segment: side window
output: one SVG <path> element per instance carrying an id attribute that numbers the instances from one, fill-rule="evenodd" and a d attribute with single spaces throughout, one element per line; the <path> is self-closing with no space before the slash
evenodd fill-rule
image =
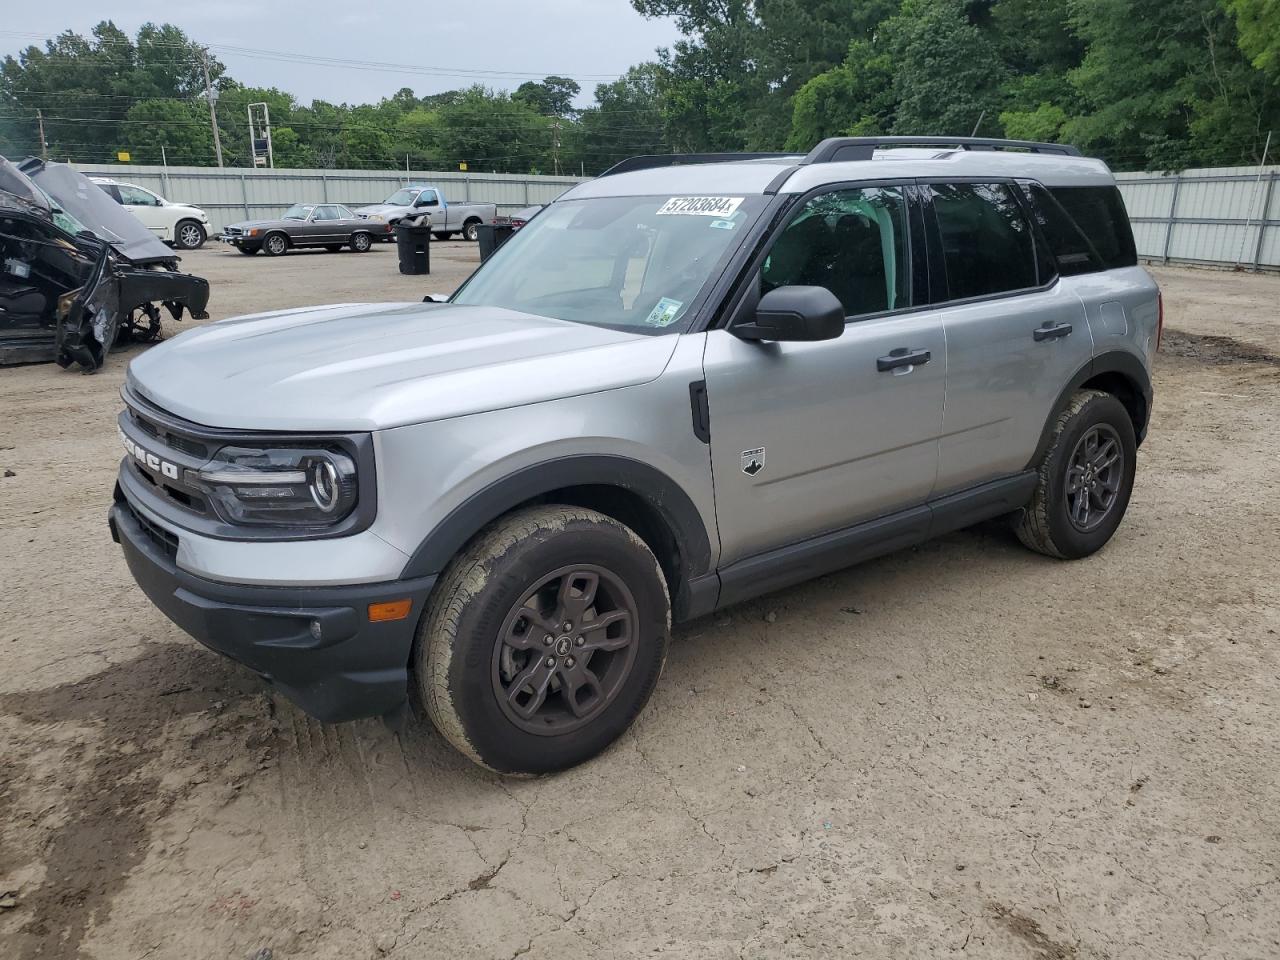
<path id="1" fill-rule="evenodd" d="M 122 203 L 127 205 L 148 206 L 159 206 L 158 199 L 151 193 L 135 186 L 120 184 L 118 188 Z"/>
<path id="2" fill-rule="evenodd" d="M 760 294 L 785 285 L 813 285 L 828 288 L 843 304 L 846 316 L 856 317 L 910 306 L 906 199 L 900 187 L 873 187 L 829 192 L 809 199 L 779 235 L 763 265 L 760 280 Z"/>
<path id="3" fill-rule="evenodd" d="M 358 219 L 350 209 L 340 205 L 336 205 L 332 208 L 335 212 L 336 216 L 340 219 Z"/>
<path id="4" fill-rule="evenodd" d="M 315 221 L 330 221 L 339 219 L 336 206 L 330 205 L 322 205 L 317 207 L 313 219 Z"/>
<path id="5" fill-rule="evenodd" d="M 1004 184 L 930 184 L 943 253 L 951 300 L 993 295 L 1037 286 L 1037 262 L 1031 227 L 1010 187 Z"/>
<path id="6" fill-rule="evenodd" d="M 115 184 L 105 184 L 97 184 L 112 200 L 119 204 L 124 204 L 119 191 Z"/>
<path id="7" fill-rule="evenodd" d="M 1104 269 L 1137 265 L 1136 250 L 1126 210 L 1118 187 L 1056 187 L 1051 189 L 1052 194 L 1092 243 L 1102 260 Z"/>
<path id="8" fill-rule="evenodd" d="M 419 196 L 414 206 L 434 206 L 438 205 L 438 198 L 435 190 L 424 190 Z"/>
<path id="9" fill-rule="evenodd" d="M 1063 276 L 1074 276 L 1097 271 L 1103 269 L 1101 258 L 1087 237 L 1046 188 L 1037 183 L 1021 183 L 1020 187 L 1049 246 L 1058 271 Z"/>

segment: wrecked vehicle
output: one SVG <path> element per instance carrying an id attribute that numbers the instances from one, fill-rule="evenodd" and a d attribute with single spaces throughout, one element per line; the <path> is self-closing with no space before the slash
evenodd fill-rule
<path id="1" fill-rule="evenodd" d="M 154 341 L 161 333 L 161 305 L 178 321 L 187 311 L 196 319 L 207 318 L 208 284 L 205 279 L 178 271 L 178 258 L 156 236 L 85 177 L 67 165 L 30 158 L 17 165 L 0 156 L 0 365 L 54 361 L 64 368 L 76 364 L 89 373 L 99 369 L 116 340 Z"/>

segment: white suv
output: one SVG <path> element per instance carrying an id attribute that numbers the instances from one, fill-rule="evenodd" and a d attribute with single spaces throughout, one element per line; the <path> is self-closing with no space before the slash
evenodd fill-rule
<path id="1" fill-rule="evenodd" d="M 106 193 L 132 213 L 163 241 L 171 242 L 180 249 L 193 250 L 203 246 L 209 232 L 209 220 L 204 211 L 199 208 L 184 204 L 173 203 L 145 188 L 101 177 L 89 177 Z"/>

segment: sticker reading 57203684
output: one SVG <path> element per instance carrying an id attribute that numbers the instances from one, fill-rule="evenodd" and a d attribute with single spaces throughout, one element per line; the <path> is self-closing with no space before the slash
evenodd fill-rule
<path id="1" fill-rule="evenodd" d="M 743 201 L 744 197 L 704 196 L 694 197 L 673 197 L 667 200 L 657 212 L 658 215 L 697 215 L 723 218 L 731 216 Z"/>

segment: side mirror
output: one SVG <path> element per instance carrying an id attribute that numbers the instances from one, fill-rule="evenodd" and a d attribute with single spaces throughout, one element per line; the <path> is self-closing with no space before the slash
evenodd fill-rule
<path id="1" fill-rule="evenodd" d="M 824 287 L 794 285 L 777 288 L 767 293 L 760 300 L 753 318 L 730 327 L 731 334 L 745 340 L 790 341 L 820 341 L 838 338 L 845 330 L 845 314 L 843 306 L 837 297 Z"/>

